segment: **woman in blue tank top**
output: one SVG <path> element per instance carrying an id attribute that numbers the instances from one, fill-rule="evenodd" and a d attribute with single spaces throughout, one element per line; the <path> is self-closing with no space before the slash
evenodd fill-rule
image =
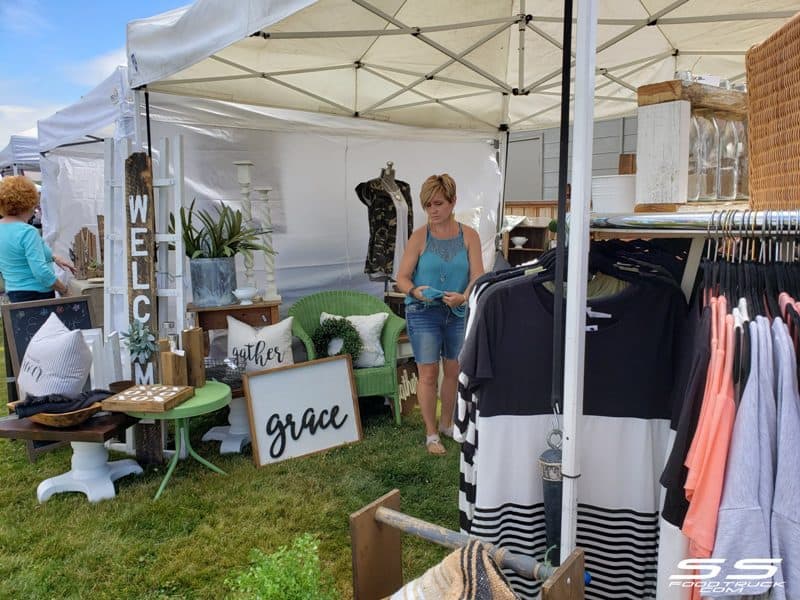
<path id="1" fill-rule="evenodd" d="M 470 283 L 483 273 L 480 238 L 475 230 L 455 221 L 456 185 L 451 176 L 445 174 L 430 177 L 423 183 L 420 193 L 421 204 L 428 216 L 428 224 L 414 231 L 408 242 L 397 274 L 397 287 L 406 294 L 406 314 L 407 328 L 419 374 L 417 394 L 426 428 L 426 447 L 431 454 L 445 454 L 439 434 L 451 437 L 459 369 L 458 358 L 464 336 L 466 293 Z M 440 359 L 443 361 L 443 378 L 439 394 L 442 404 L 438 427 L 436 420 L 436 402 Z"/>

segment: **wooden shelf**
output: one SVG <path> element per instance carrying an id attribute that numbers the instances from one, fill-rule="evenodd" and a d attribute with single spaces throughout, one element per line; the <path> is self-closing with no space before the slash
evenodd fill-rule
<path id="1" fill-rule="evenodd" d="M 737 90 L 729 90 L 709 85 L 698 83 L 687 83 L 677 79 L 640 86 L 637 91 L 638 106 L 643 106 L 679 100 L 690 101 L 692 109 L 702 108 L 720 111 L 743 118 L 747 115 L 747 94 Z"/>

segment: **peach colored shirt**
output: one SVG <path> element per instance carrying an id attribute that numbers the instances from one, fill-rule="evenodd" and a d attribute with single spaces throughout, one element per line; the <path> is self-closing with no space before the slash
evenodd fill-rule
<path id="1" fill-rule="evenodd" d="M 692 466 L 694 474 L 694 491 L 682 530 L 690 540 L 689 549 L 690 556 L 706 558 L 711 556 L 715 539 L 719 507 L 722 493 L 727 456 L 736 412 L 732 374 L 734 358 L 734 339 L 733 332 L 734 320 L 732 315 L 724 315 L 724 333 L 721 332 L 720 339 L 724 339 L 724 362 L 721 372 L 721 385 L 710 399 L 709 412 L 702 431 L 699 427 L 696 435 L 699 450 L 695 456 L 695 462 Z"/>
<path id="2" fill-rule="evenodd" d="M 688 470 L 687 477 L 684 487 L 687 500 L 691 501 L 693 496 L 705 454 L 707 450 L 708 435 L 704 433 L 708 428 L 708 422 L 712 404 L 711 400 L 716 394 L 720 387 L 724 362 L 725 335 L 724 318 L 727 308 L 727 303 L 724 297 L 710 299 L 712 314 L 711 323 L 712 327 L 710 351 L 710 360 L 707 375 L 706 384 L 696 431 L 691 443 L 684 463 Z"/>

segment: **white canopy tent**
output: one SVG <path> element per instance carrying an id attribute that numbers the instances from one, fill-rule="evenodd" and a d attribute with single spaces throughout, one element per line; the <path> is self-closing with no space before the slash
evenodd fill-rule
<path id="1" fill-rule="evenodd" d="M 292 108 L 428 127 L 496 130 L 504 125 L 514 129 L 534 129 L 558 124 L 563 1 L 471 0 L 241 0 L 234 11 L 226 0 L 198 0 L 193 5 L 128 24 L 127 51 L 132 87 L 267 106 Z M 744 79 L 743 53 L 749 46 L 762 40 L 798 9 L 796 0 L 735 0 L 719 5 L 701 0 L 599 0 L 594 108 L 594 118 L 605 118 L 634 112 L 638 85 L 669 79 L 677 69 L 712 74 L 735 81 Z"/>
<path id="2" fill-rule="evenodd" d="M 226 0 L 196 0 L 194 5 L 128 24 L 127 52 L 132 86 L 178 94 L 308 110 L 419 126 L 497 130 L 544 128 L 558 123 L 563 2 L 514 0 L 317 0 L 243 0 L 234 11 Z M 562 525 L 562 559 L 574 548 L 578 478 L 578 432 L 582 408 L 585 323 L 588 223 L 593 120 L 634 113 L 637 86 L 670 79 L 677 70 L 715 75 L 735 82 L 745 78 L 744 54 L 750 46 L 764 39 L 799 10 L 795 0 L 733 0 L 719 5 L 700 0 L 576 0 L 579 28 L 573 43 L 575 85 L 572 217 L 570 230 L 569 281 L 566 327 L 564 407 L 564 511 Z"/>
<path id="3" fill-rule="evenodd" d="M 481 218 L 475 224 L 482 230 L 487 264 L 493 259 L 496 210 L 500 193 L 500 178 L 492 138 L 481 132 L 431 130 L 287 110 L 257 108 L 210 100 L 178 98 L 170 95 L 150 94 L 151 133 L 154 140 L 180 134 L 184 139 L 185 204 L 196 198 L 199 207 L 208 207 L 218 200 L 235 205 L 241 200 L 234 161 L 254 161 L 253 186 L 270 185 L 278 286 L 286 304 L 311 291 L 342 286 L 380 293 L 384 284 L 371 282 L 362 274 L 368 241 L 367 210 L 355 196 L 354 187 L 360 182 L 378 176 L 387 159 L 394 161 L 398 178 L 410 183 L 414 192 L 434 169 L 451 172 L 460 183 L 459 208 Z M 83 226 L 95 227 L 96 215 L 103 212 L 104 179 L 122 181 L 123 164 L 114 165 L 114 173 L 104 173 L 103 146 L 98 140 L 112 138 L 124 145 L 134 137 L 136 116 L 134 96 L 128 88 L 124 68 L 120 68 L 83 99 L 39 123 L 44 179 L 44 233 L 55 252 L 66 253 L 75 233 Z M 111 329 L 127 330 L 127 310 L 119 309 L 109 316 Z M 419 205 L 415 200 L 416 222 L 421 222 Z M 107 283 L 123 287 L 123 280 Z"/>
<path id="4" fill-rule="evenodd" d="M 0 151 L 0 170 L 10 170 L 12 174 L 18 174 L 19 170 L 30 171 L 39 171 L 39 155 L 37 139 L 33 137 L 16 135 L 12 135 L 7 146 Z"/>

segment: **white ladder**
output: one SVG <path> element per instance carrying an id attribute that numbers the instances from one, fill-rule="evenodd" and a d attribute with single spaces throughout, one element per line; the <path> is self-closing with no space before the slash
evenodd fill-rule
<path id="1" fill-rule="evenodd" d="M 184 283 L 185 249 L 183 240 L 180 213 L 184 198 L 184 168 L 182 136 L 176 134 L 171 141 L 162 137 L 153 161 L 153 182 L 156 225 L 156 275 L 158 306 L 158 325 L 155 334 L 173 310 L 176 333 L 183 331 L 185 318 Z M 131 153 L 130 139 L 122 140 L 122 155 L 119 154 L 114 140 L 105 140 L 105 184 L 104 207 L 105 221 L 104 250 L 104 270 L 106 281 L 104 287 L 104 334 L 106 338 L 114 332 L 129 331 L 129 302 L 127 280 L 127 268 L 129 257 L 126 235 L 125 188 L 124 161 Z M 111 443 L 110 448 L 135 455 L 134 434 L 132 426 L 126 432 L 125 444 Z M 175 215 L 175 232 L 170 234 L 168 228 L 170 211 Z M 174 244 L 174 263 L 170 264 L 169 244 Z M 130 363 L 124 365 L 124 373 L 130 379 Z M 162 432 L 166 443 L 166 430 Z"/>
<path id="2" fill-rule="evenodd" d="M 180 215 L 184 194 L 184 170 L 182 136 L 176 135 L 171 140 L 164 138 L 160 140 L 156 156 L 153 161 L 153 175 L 154 201 L 156 213 L 156 271 L 159 327 L 165 320 L 173 320 L 178 333 L 184 328 L 185 311 L 184 290 L 184 247 Z M 114 331 L 128 331 L 128 314 L 127 264 L 129 257 L 126 236 L 125 218 L 124 161 L 130 154 L 131 149 L 129 140 L 123 140 L 123 155 L 119 156 L 114 140 L 105 140 L 105 172 L 113 176 L 106 176 L 104 201 L 105 223 L 104 250 L 106 284 L 104 288 L 104 331 L 106 335 Z M 170 212 L 175 215 L 175 233 L 169 234 L 168 228 Z M 169 244 L 175 245 L 174 262 L 170 262 Z"/>

